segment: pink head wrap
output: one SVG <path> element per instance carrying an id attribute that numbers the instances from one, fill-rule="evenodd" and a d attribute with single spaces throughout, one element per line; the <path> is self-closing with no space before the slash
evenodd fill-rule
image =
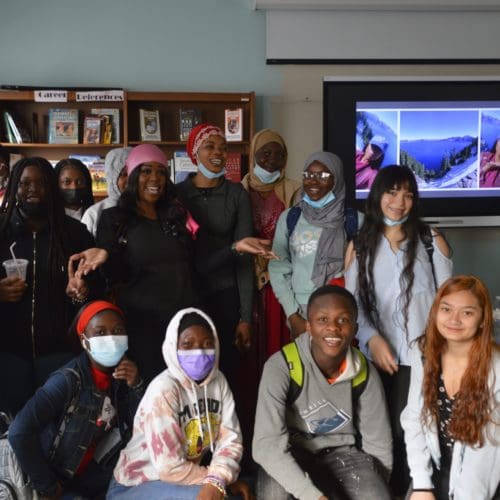
<path id="1" fill-rule="evenodd" d="M 156 162 L 168 168 L 168 163 L 166 155 L 157 146 L 150 144 L 142 144 L 133 148 L 126 161 L 127 174 L 130 175 L 134 169 L 144 163 L 151 162 Z"/>
<path id="2" fill-rule="evenodd" d="M 196 155 L 199 148 L 204 141 L 209 137 L 213 135 L 219 136 L 225 138 L 224 132 L 218 127 L 214 125 L 208 124 L 201 124 L 193 128 L 188 138 L 187 144 L 186 146 L 188 154 L 192 162 L 196 165 L 198 164 Z"/>

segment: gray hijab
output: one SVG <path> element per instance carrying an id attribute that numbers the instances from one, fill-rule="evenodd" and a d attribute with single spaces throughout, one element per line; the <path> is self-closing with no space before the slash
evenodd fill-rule
<path id="1" fill-rule="evenodd" d="M 304 172 L 313 162 L 320 162 L 333 174 L 335 181 L 332 190 L 335 196 L 335 200 L 322 208 L 314 208 L 302 200 L 300 206 L 304 217 L 309 224 L 323 228 L 319 240 L 311 279 L 315 286 L 319 287 L 326 284 L 343 270 L 345 238 L 344 223 L 344 209 L 345 193 L 344 170 L 342 160 L 336 155 L 329 152 L 319 151 L 309 156 L 304 167 Z"/>
<path id="2" fill-rule="evenodd" d="M 111 150 L 106 154 L 104 167 L 107 184 L 107 190 L 109 198 L 117 201 L 121 194 L 118 188 L 117 181 L 120 173 L 125 165 L 125 162 L 132 148 L 130 147 L 126 147 L 122 148 L 115 148 Z"/>

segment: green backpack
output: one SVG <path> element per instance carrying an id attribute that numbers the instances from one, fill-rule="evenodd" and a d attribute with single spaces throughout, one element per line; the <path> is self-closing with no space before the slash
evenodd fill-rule
<path id="1" fill-rule="evenodd" d="M 290 378 L 290 383 L 287 398 L 287 403 L 290 404 L 296 401 L 302 389 L 303 383 L 303 375 L 304 369 L 303 365 L 296 342 L 294 341 L 282 346 L 281 351 L 289 368 Z M 352 393 L 353 403 L 357 401 L 365 389 L 368 379 L 369 372 L 366 358 L 357 348 L 351 347 L 357 353 L 361 363 L 361 368 L 358 374 L 352 380 Z"/>

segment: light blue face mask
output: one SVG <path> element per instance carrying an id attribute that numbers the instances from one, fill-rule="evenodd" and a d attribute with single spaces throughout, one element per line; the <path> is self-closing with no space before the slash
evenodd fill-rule
<path id="1" fill-rule="evenodd" d="M 120 361 L 128 348 L 128 335 L 110 335 L 87 338 L 84 334 L 83 336 L 88 342 L 89 346 L 87 350 L 91 357 L 99 364 L 106 367 L 112 367 L 117 365 Z"/>
<path id="2" fill-rule="evenodd" d="M 303 199 L 307 204 L 314 208 L 319 209 L 324 207 L 330 203 L 335 200 L 335 196 L 333 192 L 331 190 L 329 193 L 322 198 L 318 200 L 313 200 L 306 194 L 304 194 Z"/>
<path id="3" fill-rule="evenodd" d="M 269 172 L 257 164 L 255 164 L 253 172 L 257 176 L 259 180 L 265 184 L 271 184 L 275 182 L 279 179 L 281 173 L 280 169 L 274 172 Z"/>
<path id="4" fill-rule="evenodd" d="M 219 172 L 213 172 L 206 168 L 202 163 L 198 161 L 198 166 L 199 170 L 206 178 L 210 179 L 214 179 L 219 178 L 225 175 L 225 168 L 224 168 Z"/>
<path id="5" fill-rule="evenodd" d="M 383 221 L 386 226 L 391 227 L 403 224 L 404 223 L 408 220 L 408 215 L 407 215 L 402 218 L 398 220 L 393 220 L 384 215 L 384 217 Z"/>

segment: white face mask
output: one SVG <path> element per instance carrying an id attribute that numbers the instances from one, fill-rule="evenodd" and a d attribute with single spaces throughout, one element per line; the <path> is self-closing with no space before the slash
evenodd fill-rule
<path id="1" fill-rule="evenodd" d="M 281 174 L 280 170 L 273 172 L 269 172 L 256 163 L 254 167 L 253 173 L 259 178 L 259 180 L 265 184 L 271 184 L 277 181 Z"/>
<path id="2" fill-rule="evenodd" d="M 118 365 L 128 348 L 128 335 L 110 335 L 91 337 L 90 339 L 83 335 L 83 338 L 87 340 L 89 347 L 87 350 L 84 342 L 84 347 L 92 358 L 99 364 L 106 367 L 112 367 Z"/>

